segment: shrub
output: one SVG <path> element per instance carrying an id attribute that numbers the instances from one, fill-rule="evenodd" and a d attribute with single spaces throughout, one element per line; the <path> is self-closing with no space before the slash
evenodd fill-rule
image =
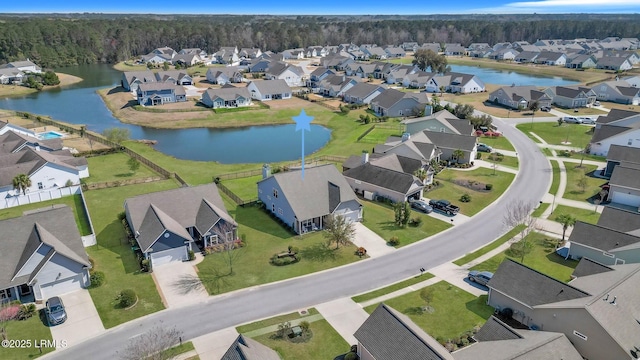
<path id="1" fill-rule="evenodd" d="M 94 271 L 90 276 L 91 288 L 95 288 L 99 287 L 104 284 L 105 279 L 105 275 L 103 272 L 99 271 Z"/>
<path id="2" fill-rule="evenodd" d="M 299 248 L 298 247 L 292 246 L 290 246 L 292 245 L 288 246 L 288 252 L 291 254 L 297 254 L 299 252 Z"/>
<path id="3" fill-rule="evenodd" d="M 150 261 L 148 259 L 145 259 L 141 260 L 140 264 L 142 271 L 147 272 L 150 270 Z"/>
<path id="4" fill-rule="evenodd" d="M 480 160 L 481 158 L 482 160 L 482 153 L 478 152 L 476 155 L 476 159 Z"/>
<path id="5" fill-rule="evenodd" d="M 344 360 L 356 360 L 358 359 L 358 355 L 354 352 L 349 352 L 344 356 Z"/>
<path id="6" fill-rule="evenodd" d="M 396 246 L 400 244 L 400 241 L 398 237 L 397 236 L 392 236 L 388 242 L 388 244 L 392 246 Z"/>
<path id="7" fill-rule="evenodd" d="M 466 203 L 471 201 L 471 197 L 470 194 L 466 193 L 462 195 L 459 200 L 462 202 Z"/>
<path id="8" fill-rule="evenodd" d="M 418 227 L 420 226 L 422 222 L 422 218 L 418 217 L 417 217 L 410 219 L 409 225 L 416 227 Z"/>
<path id="9" fill-rule="evenodd" d="M 33 316 L 36 312 L 37 311 L 35 303 L 31 303 L 26 305 L 21 305 L 19 309 L 18 318 L 20 320 L 25 320 Z"/>
<path id="10" fill-rule="evenodd" d="M 190 262 L 191 261 L 195 260 L 195 252 L 193 250 L 189 250 L 188 253 L 188 257 Z"/>
<path id="11" fill-rule="evenodd" d="M 485 189 L 489 191 L 492 190 L 493 186 L 493 184 L 485 184 Z"/>
<path id="12" fill-rule="evenodd" d="M 270 263 L 275 266 L 284 266 L 292 264 L 294 264 L 300 261 L 300 256 L 298 255 L 290 256 L 278 257 L 278 254 L 274 254 L 270 259 Z"/>
<path id="13" fill-rule="evenodd" d="M 303 321 L 299 323 L 299 325 L 303 333 L 304 333 L 308 332 L 310 327 L 310 323 L 307 321 Z"/>
<path id="14" fill-rule="evenodd" d="M 18 305 L 13 305 L 15 306 L 10 306 L 0 309 L 0 322 L 8 321 L 17 319 L 20 311 L 20 306 Z"/>
<path id="15" fill-rule="evenodd" d="M 126 308 L 132 306 L 137 300 L 137 296 L 134 290 L 130 289 L 126 289 L 121 291 L 118 295 L 116 300 L 117 300 L 120 307 Z"/>

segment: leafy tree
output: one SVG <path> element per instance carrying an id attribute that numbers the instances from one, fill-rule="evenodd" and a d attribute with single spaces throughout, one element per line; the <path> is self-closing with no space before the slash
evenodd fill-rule
<path id="1" fill-rule="evenodd" d="M 563 225 L 562 241 L 566 240 L 565 239 L 566 230 L 571 226 L 574 226 L 577 220 L 575 217 L 569 214 L 560 214 L 556 217 L 555 221 Z"/>
<path id="2" fill-rule="evenodd" d="M 26 195 L 26 189 L 27 189 L 32 186 L 32 182 L 28 175 L 24 174 L 20 174 L 16 176 L 15 176 L 12 181 L 13 187 L 15 190 L 22 191 L 23 195 Z"/>
<path id="3" fill-rule="evenodd" d="M 477 116 L 472 116 L 468 118 L 468 119 L 472 125 L 475 129 L 478 129 L 482 126 L 490 127 L 492 124 L 493 119 L 490 115 L 484 114 L 483 115 Z"/>
<path id="4" fill-rule="evenodd" d="M 133 337 L 125 348 L 117 352 L 119 358 L 123 360 L 137 360 L 141 359 L 150 360 L 168 360 L 175 356 L 169 352 L 164 351 L 178 344 L 181 340 L 182 332 L 174 327 L 163 326 L 160 324 L 139 336 Z"/>
<path id="5" fill-rule="evenodd" d="M 136 158 L 132 157 L 130 157 L 127 162 L 128 165 L 131 172 L 134 173 L 140 168 L 140 163 Z"/>
<path id="6" fill-rule="evenodd" d="M 396 226 L 403 227 L 407 225 L 410 219 L 410 208 L 409 203 L 405 201 L 406 202 L 398 202 L 393 204 L 394 214 L 394 221 Z"/>
<path id="7" fill-rule="evenodd" d="M 168 62 L 164 62 L 162 65 L 163 70 L 165 71 L 169 70 L 169 64 Z"/>
<path id="8" fill-rule="evenodd" d="M 429 287 L 424 287 L 420 292 L 420 297 L 426 304 L 426 306 L 430 306 L 430 304 L 433 300 L 434 296 L 434 293 L 433 288 Z"/>
<path id="9" fill-rule="evenodd" d="M 420 168 L 414 172 L 414 176 L 415 176 L 421 180 L 424 184 L 424 182 L 428 175 L 427 171 L 423 168 L 422 167 Z"/>
<path id="10" fill-rule="evenodd" d="M 336 249 L 338 249 L 340 245 L 346 245 L 350 243 L 355 235 L 355 229 L 354 225 L 341 215 L 331 215 L 325 225 L 325 231 L 323 234 L 326 239 L 328 239 L 329 244 L 335 242 L 336 246 Z"/>
<path id="11" fill-rule="evenodd" d="M 106 139 L 112 142 L 120 144 L 130 138 L 130 133 L 129 129 L 125 128 L 120 128 L 114 127 L 103 130 L 102 134 Z"/>
<path id="12" fill-rule="evenodd" d="M 583 174 L 579 179 L 577 183 L 577 184 L 580 188 L 582 193 L 584 193 L 588 184 L 588 180 L 587 176 Z"/>
<path id="13" fill-rule="evenodd" d="M 52 71 L 46 71 L 42 77 L 42 83 L 49 86 L 56 85 L 60 84 L 60 81 L 56 73 Z"/>
<path id="14" fill-rule="evenodd" d="M 419 69 L 425 71 L 430 68 L 432 72 L 437 73 L 444 73 L 447 68 L 447 58 L 443 55 L 439 55 L 429 49 L 418 49 L 414 54 L 414 59 L 411 64 L 418 66 Z"/>
<path id="15" fill-rule="evenodd" d="M 439 112 L 439 111 L 443 110 L 444 107 L 440 104 L 440 101 L 436 94 L 434 93 L 432 96 L 431 101 L 432 109 L 433 113 Z"/>
<path id="16" fill-rule="evenodd" d="M 529 104 L 528 109 L 529 110 L 534 114 L 540 109 L 540 105 L 539 101 L 535 100 Z"/>
<path id="17" fill-rule="evenodd" d="M 473 106 L 468 104 L 459 104 L 454 108 L 454 112 L 453 112 L 455 116 L 461 119 L 465 119 L 470 118 L 473 114 L 474 110 L 475 110 Z"/>

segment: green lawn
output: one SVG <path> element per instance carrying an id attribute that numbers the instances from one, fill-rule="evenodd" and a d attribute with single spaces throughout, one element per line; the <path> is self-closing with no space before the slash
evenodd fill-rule
<path id="1" fill-rule="evenodd" d="M 92 233 L 84 207 L 82 205 L 82 199 L 80 195 L 72 195 L 52 200 L 29 204 L 0 210 L 0 219 L 12 218 L 22 216 L 23 212 L 31 210 L 44 208 L 59 204 L 63 204 L 69 206 L 73 211 L 78 229 L 82 237 L 83 236 L 88 235 Z"/>
<path id="2" fill-rule="evenodd" d="M 363 224 L 387 241 L 393 236 L 397 236 L 400 242 L 397 247 L 401 247 L 428 237 L 445 230 L 453 225 L 446 222 L 436 219 L 425 214 L 414 210 L 411 211 L 411 218 L 421 218 L 422 222 L 419 227 L 407 226 L 402 228 L 395 225 L 394 218 L 394 212 L 390 205 L 363 200 Z"/>
<path id="3" fill-rule="evenodd" d="M 160 310 L 164 308 L 154 282 L 150 274 L 140 272 L 140 267 L 130 247 L 126 241 L 123 227 L 117 217 L 119 213 L 124 211 L 123 204 L 126 198 L 146 193 L 177 188 L 178 184 L 172 180 L 165 180 L 156 182 L 89 191 L 85 194 L 92 217 L 97 236 L 98 245 L 87 248 L 88 255 L 95 260 L 95 269 L 105 273 L 106 281 L 101 287 L 93 288 L 89 290 L 105 328 L 110 328 L 131 320 Z M 130 288 L 135 290 L 139 299 L 138 303 L 133 309 L 125 310 L 116 308 L 115 295 L 124 288 Z"/>
<path id="4" fill-rule="evenodd" d="M 233 179 L 222 180 L 221 183 L 242 199 L 245 200 L 255 199 L 258 197 L 257 186 L 257 182 L 262 179 L 262 175 L 257 175 L 255 176 Z"/>
<path id="5" fill-rule="evenodd" d="M 56 349 L 49 347 L 44 347 L 41 354 L 39 349 L 35 347 L 35 341 L 47 340 L 52 341 L 52 336 L 49 327 L 45 325 L 38 315 L 39 311 L 34 317 L 21 321 L 9 321 L 6 326 L 7 336 L 7 340 L 26 340 L 31 342 L 31 346 L 23 348 L 12 348 L 8 349 L 3 347 L 0 353 L 0 357 L 4 360 L 19 360 L 35 358 L 47 353 L 51 352 Z"/>
<path id="6" fill-rule="evenodd" d="M 517 157 L 510 156 L 506 156 L 498 157 L 493 153 L 489 154 L 485 153 L 482 153 L 482 159 L 492 163 L 496 163 L 496 164 L 501 166 L 505 166 L 517 169 L 519 168 L 519 162 Z"/>
<path id="7" fill-rule="evenodd" d="M 481 248 L 471 253 L 467 254 L 461 258 L 454 261 L 453 263 L 459 266 L 465 265 L 466 264 L 495 249 L 511 239 L 524 229 L 524 225 L 518 225 L 502 236 L 496 240 Z"/>
<path id="8" fill-rule="evenodd" d="M 425 193 L 424 196 L 430 199 L 445 199 L 460 207 L 460 212 L 468 216 L 474 215 L 485 208 L 499 197 L 506 190 L 516 175 L 487 168 L 479 168 L 471 171 L 459 171 L 452 169 L 445 169 L 436 176 L 436 180 L 440 181 L 440 186 L 435 189 Z M 477 191 L 454 183 L 454 179 L 466 183 L 469 181 L 475 181 L 485 184 L 493 184 L 493 189 L 490 191 Z M 465 203 L 459 201 L 460 197 L 465 193 L 471 194 L 472 201 Z"/>
<path id="9" fill-rule="evenodd" d="M 547 209 L 551 204 L 547 203 L 542 203 L 533 211 L 532 216 L 535 217 L 540 217 Z"/>
<path id="10" fill-rule="evenodd" d="M 320 313 L 314 308 L 310 308 L 307 315 L 301 315 L 297 312 L 295 312 L 266 319 L 254 322 L 249 324 L 243 325 L 236 327 L 237 332 L 242 334 L 250 332 L 256 330 L 279 324 L 285 322 L 296 320 L 301 320 L 311 315 L 315 315 Z"/>
<path id="11" fill-rule="evenodd" d="M 310 323 L 310 329 L 312 336 L 307 342 L 295 343 L 287 340 L 274 338 L 274 333 L 266 334 L 255 337 L 254 339 L 270 348 L 274 349 L 281 356 L 283 360 L 297 360 L 301 359 L 316 360 L 322 360 L 333 359 L 340 355 L 349 351 L 350 346 L 333 328 L 326 320 L 320 320 Z"/>
<path id="12" fill-rule="evenodd" d="M 500 150 L 515 151 L 515 149 L 511 143 L 507 138 L 503 136 L 497 137 L 482 137 L 478 138 L 478 142 L 486 144 L 490 146 L 496 150 Z"/>
<path id="13" fill-rule="evenodd" d="M 552 149 L 547 148 L 543 148 L 541 149 L 544 155 L 548 157 L 552 157 L 553 155 L 552 151 L 550 150 Z"/>
<path id="14" fill-rule="evenodd" d="M 561 172 L 560 170 L 559 163 L 556 161 L 550 161 L 552 168 L 552 184 L 551 182 L 549 193 L 554 195 L 558 192 L 560 181 Z"/>
<path id="15" fill-rule="evenodd" d="M 381 144 L 385 143 L 388 137 L 393 136 L 402 136 L 402 131 L 400 128 L 396 129 L 393 129 L 376 127 L 363 138 L 359 142 L 366 143 L 377 144 Z"/>
<path id="16" fill-rule="evenodd" d="M 426 304 L 420 297 L 420 290 L 385 301 L 385 304 L 410 317 L 412 321 L 431 336 L 440 341 L 455 338 L 478 325 L 482 325 L 495 310 L 486 304 L 487 295 L 477 297 L 444 281 L 441 281 L 428 287 L 433 289 L 433 299 L 429 305 L 434 309 L 433 313 L 421 312 L 420 308 Z M 364 308 L 368 313 L 372 313 L 378 305 L 377 304 Z"/>
<path id="17" fill-rule="evenodd" d="M 540 142 L 529 133 L 532 132 L 544 139 L 547 143 L 557 145 L 567 145 L 563 143 L 568 140 L 569 144 L 568 145 L 581 148 L 590 142 L 592 136 L 591 127 L 587 127 L 579 124 L 564 124 L 558 126 L 557 122 L 544 122 L 540 123 L 525 123 L 517 125 L 516 127 L 536 142 Z"/>
<path id="18" fill-rule="evenodd" d="M 552 216 L 551 214 L 550 219 L 555 221 L 557 217 L 561 214 L 568 214 L 574 216 L 578 220 L 588 223 L 597 224 L 598 221 L 601 214 L 595 211 L 595 205 L 592 211 L 590 210 L 570 207 L 562 205 L 555 206 Z"/>
<path id="19" fill-rule="evenodd" d="M 162 352 L 166 357 L 163 358 L 172 359 L 179 355 L 190 351 L 195 350 L 193 343 L 189 341 L 173 347 Z"/>
<path id="20" fill-rule="evenodd" d="M 524 257 L 524 264 L 549 276 L 565 282 L 570 280 L 570 276 L 578 262 L 574 260 L 566 260 L 555 253 L 555 249 L 558 239 L 547 237 L 543 234 L 532 232 L 525 238 L 533 245 L 531 252 Z M 519 262 L 522 258 L 511 256 L 510 250 L 506 250 L 490 259 L 471 268 L 473 270 L 489 271 L 495 272 L 502 261 L 507 257 L 515 260 Z"/>
<path id="21" fill-rule="evenodd" d="M 127 162 L 131 157 L 125 153 L 115 153 L 104 155 L 91 157 L 87 158 L 91 176 L 84 181 L 87 183 L 109 182 L 151 177 L 160 175 L 141 163 L 139 168 L 135 173 L 130 170 Z"/>
<path id="22" fill-rule="evenodd" d="M 426 273 L 421 275 L 413 277 L 409 279 L 399 282 L 383 288 L 379 289 L 360 295 L 352 297 L 352 301 L 359 303 L 373 299 L 413 285 L 430 279 L 435 276 L 429 273 Z"/>
<path id="23" fill-rule="evenodd" d="M 210 294 L 217 294 L 303 275 L 361 260 L 355 253 L 356 249 L 355 245 L 341 246 L 337 251 L 334 244 L 327 248 L 325 239 L 322 232 L 316 232 L 301 236 L 294 236 L 290 231 L 279 224 L 264 211 L 255 206 L 241 207 L 226 206 L 239 224 L 238 233 L 245 236 L 247 245 L 241 249 L 234 250 L 232 254 L 236 258 L 233 262 L 233 275 L 229 275 L 230 269 L 226 253 L 216 253 L 207 255 L 202 263 L 198 264 L 199 275 Z M 275 266 L 270 264 L 269 260 L 273 254 L 286 252 L 289 245 L 299 248 L 302 261 L 286 266 Z"/>
<path id="24" fill-rule="evenodd" d="M 593 165 L 584 165 L 578 168 L 579 164 L 571 163 L 565 163 L 567 178 L 567 186 L 563 197 L 567 199 L 582 201 L 585 201 L 595 195 L 601 190 L 600 186 L 606 183 L 607 179 L 596 178 L 591 175 L 593 171 L 597 169 L 597 166 Z M 586 185 L 584 191 L 578 184 L 583 176 L 586 176 Z"/>

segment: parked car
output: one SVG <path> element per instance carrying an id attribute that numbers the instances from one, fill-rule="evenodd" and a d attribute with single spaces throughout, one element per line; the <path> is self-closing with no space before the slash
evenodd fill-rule
<path id="1" fill-rule="evenodd" d="M 65 307 L 63 303 L 61 298 L 56 296 L 56 297 L 49 298 L 46 302 L 45 310 L 48 321 L 50 325 L 56 325 L 64 323 L 67 319 L 67 314 L 65 310 Z"/>
<path id="2" fill-rule="evenodd" d="M 492 147 L 483 143 L 478 143 L 477 146 L 477 150 L 481 152 L 487 152 L 489 153 L 493 151 Z"/>
<path id="3" fill-rule="evenodd" d="M 596 120 L 590 117 L 579 117 L 578 119 L 580 120 L 582 124 L 592 124 L 592 125 L 596 123 Z"/>
<path id="4" fill-rule="evenodd" d="M 415 200 L 410 202 L 412 208 L 417 209 L 415 210 L 421 211 L 428 214 L 432 212 L 433 208 L 426 202 L 422 200 Z"/>
<path id="5" fill-rule="evenodd" d="M 459 211 L 459 207 L 455 205 L 452 205 L 449 201 L 440 199 L 441 200 L 431 200 L 430 199 L 429 204 L 433 209 L 447 214 L 448 215 L 454 215 L 458 213 Z"/>
<path id="6" fill-rule="evenodd" d="M 595 101 L 593 104 L 593 106 L 601 106 L 600 102 L 599 101 Z"/>
<path id="7" fill-rule="evenodd" d="M 550 106 L 544 106 L 540 108 L 541 111 L 546 112 L 550 112 L 551 108 Z"/>
<path id="8" fill-rule="evenodd" d="M 472 282 L 475 282 L 481 285 L 482 285 L 486 286 L 487 284 L 491 279 L 493 275 L 493 273 L 492 272 L 484 271 L 479 271 L 473 270 L 475 271 L 470 271 L 468 275 L 468 279 Z"/>
<path id="9" fill-rule="evenodd" d="M 564 122 L 567 123 L 581 124 L 582 122 L 580 119 L 580 118 L 572 116 L 565 116 L 563 119 Z"/>

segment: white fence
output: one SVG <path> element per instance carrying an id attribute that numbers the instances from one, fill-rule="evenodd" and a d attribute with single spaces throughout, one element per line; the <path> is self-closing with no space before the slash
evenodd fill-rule
<path id="1" fill-rule="evenodd" d="M 40 191 L 23 195 L 10 197 L 0 200 L 0 209 L 4 209 L 17 206 L 40 202 L 78 194 L 81 194 L 81 189 L 80 185 L 74 185 L 72 186 Z"/>

